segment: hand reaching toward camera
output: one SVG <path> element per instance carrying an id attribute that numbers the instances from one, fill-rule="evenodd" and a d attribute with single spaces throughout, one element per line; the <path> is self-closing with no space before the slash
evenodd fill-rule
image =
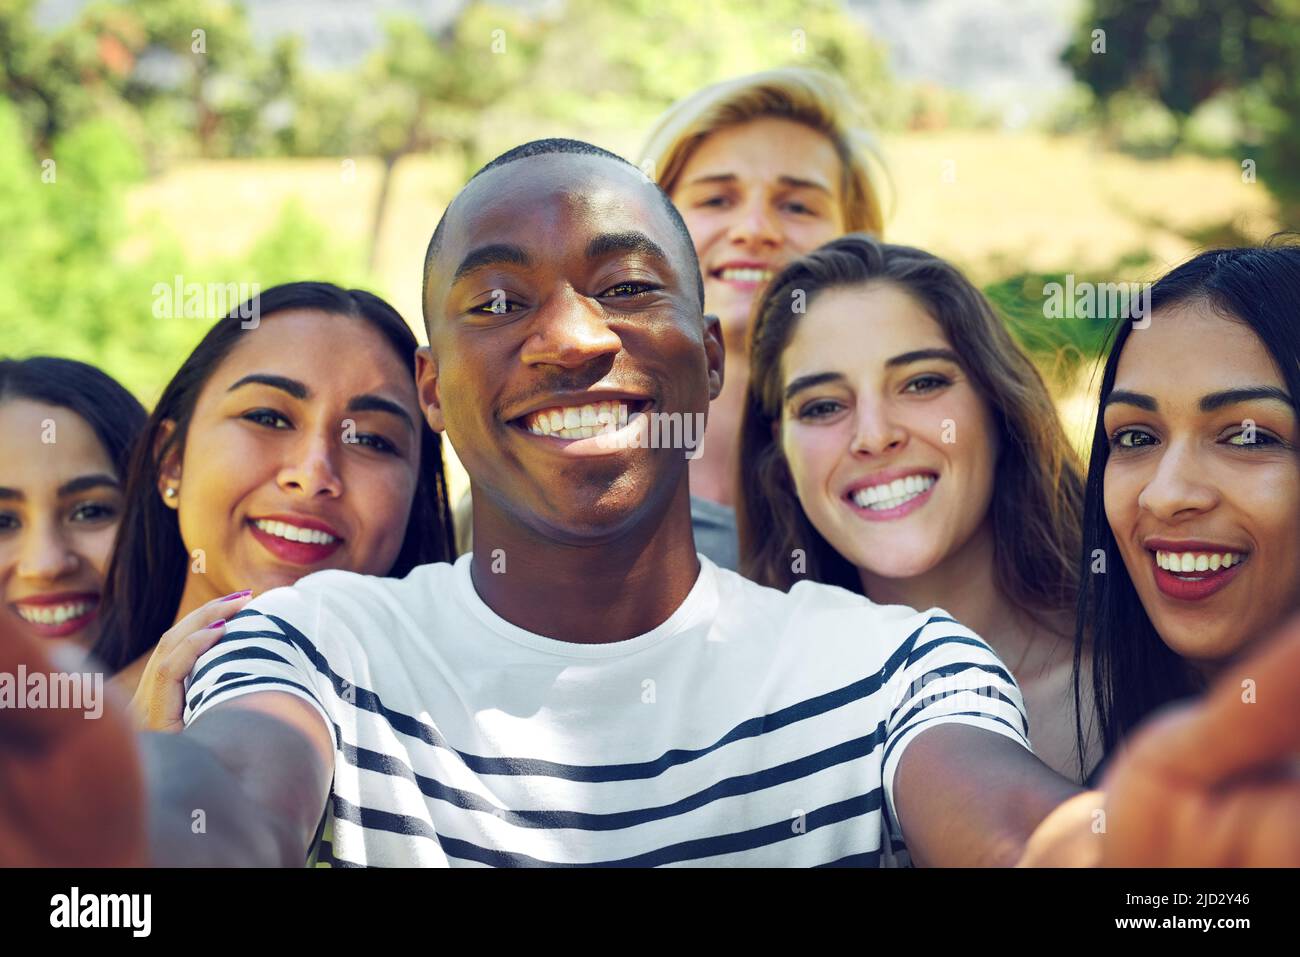
<path id="1" fill-rule="evenodd" d="M 4 709 L 0 714 L 0 866 L 142 866 L 148 859 L 145 789 L 135 737 L 123 703 L 106 694 L 97 718 L 83 708 Z M 0 674 L 16 676 L 21 665 L 27 674 L 77 673 L 88 667 L 76 656 L 66 655 L 20 630 L 8 616 L 0 616 Z M 108 692 L 100 677 L 99 691 Z"/>
<path id="2" fill-rule="evenodd" d="M 1296 760 L 1300 750 L 1300 618 L 1295 618 L 1246 661 L 1226 667 L 1207 694 L 1195 701 L 1172 707 L 1144 723 L 1115 757 L 1100 790 L 1077 794 L 1054 809 L 1035 830 L 1020 861 L 1022 866 L 1225 867 L 1300 867 L 1300 776 Z"/>
<path id="3" fill-rule="evenodd" d="M 1116 866 L 1228 867 L 1300 867 L 1300 777 L 1296 759 L 1300 752 L 1300 619 L 1296 617 L 1246 661 L 1226 667 L 1207 695 L 1194 704 L 1179 706 L 1142 727 L 1105 779 L 1106 831 L 1101 863 Z"/>

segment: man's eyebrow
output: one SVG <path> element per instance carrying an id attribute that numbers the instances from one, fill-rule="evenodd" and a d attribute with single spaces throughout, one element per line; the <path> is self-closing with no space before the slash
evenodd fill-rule
<path id="1" fill-rule="evenodd" d="M 1243 402 L 1258 400 L 1270 400 L 1282 403 L 1295 410 L 1295 404 L 1291 396 L 1281 389 L 1269 386 L 1259 386 L 1231 389 L 1209 394 L 1200 399 L 1199 408 L 1204 412 L 1212 412 L 1227 406 Z"/>
<path id="2" fill-rule="evenodd" d="M 25 500 L 25 496 L 20 490 L 7 487 L 0 487 L 0 500 L 17 501 L 21 501 Z"/>
<path id="3" fill-rule="evenodd" d="M 731 183 L 737 181 L 737 175 L 729 173 L 716 173 L 699 176 L 682 185 L 688 186 L 699 184 L 724 183 Z"/>
<path id="4" fill-rule="evenodd" d="M 415 425 L 407 411 L 398 404 L 384 397 L 373 394 L 361 394 L 350 400 L 347 406 L 348 411 L 358 412 L 373 411 L 389 413 L 400 418 L 411 431 L 415 432 Z"/>
<path id="5" fill-rule="evenodd" d="M 805 178 L 783 174 L 778 177 L 778 182 L 784 186 L 794 188 L 811 188 L 833 196 L 832 190 L 823 183 Z M 682 185 L 689 186 L 699 184 L 728 184 L 736 182 L 738 178 L 734 173 L 718 173 L 699 176 Z"/>
<path id="6" fill-rule="evenodd" d="M 452 279 L 453 285 L 469 273 L 481 268 L 506 263 L 526 268 L 531 267 L 533 263 L 526 251 L 521 246 L 505 243 L 496 243 L 479 247 L 468 252 L 454 272 Z"/>
<path id="7" fill-rule="evenodd" d="M 104 487 L 120 489 L 120 484 L 118 480 L 110 475 L 99 473 L 80 476 L 67 482 L 58 488 L 57 493 L 59 497 L 74 495 L 92 489 Z"/>
<path id="8" fill-rule="evenodd" d="M 783 185 L 796 188 L 811 188 L 822 192 L 828 195 L 832 195 L 832 190 L 821 182 L 786 175 L 782 175 L 778 177 L 778 181 Z"/>
<path id="9" fill-rule="evenodd" d="M 228 388 L 227 392 L 232 392 L 246 385 L 259 384 L 282 390 L 299 400 L 307 399 L 311 393 L 307 386 L 299 381 L 282 376 L 260 373 L 253 373 L 240 379 Z"/>
<path id="10" fill-rule="evenodd" d="M 644 233 L 635 230 L 617 233 L 605 233 L 597 236 L 590 241 L 584 253 L 588 259 L 600 258 L 614 254 L 639 253 L 658 259 L 665 263 L 669 263 L 669 258 L 661 246 Z"/>
<path id="11" fill-rule="evenodd" d="M 1158 407 L 1155 398 L 1148 395 L 1125 390 L 1114 390 L 1107 397 L 1103 405 L 1103 409 L 1113 404 L 1128 404 L 1147 411 L 1156 411 Z"/>
<path id="12" fill-rule="evenodd" d="M 790 382 L 785 389 L 785 401 L 790 401 L 798 392 L 829 382 L 839 382 L 845 379 L 842 373 L 834 372 L 823 372 L 798 377 Z"/>
<path id="13" fill-rule="evenodd" d="M 950 349 L 938 348 L 927 348 L 908 352 L 897 355 L 887 360 L 885 364 L 886 368 L 893 368 L 915 362 L 934 359 L 949 361 L 960 366 L 959 358 L 956 353 Z"/>

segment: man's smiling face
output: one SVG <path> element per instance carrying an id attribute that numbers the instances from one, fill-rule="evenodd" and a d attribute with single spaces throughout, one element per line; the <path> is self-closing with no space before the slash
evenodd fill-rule
<path id="1" fill-rule="evenodd" d="M 430 266 L 426 303 L 431 355 L 419 361 L 420 396 L 431 426 L 447 434 L 471 478 L 477 508 L 494 509 L 545 538 L 576 542 L 610 539 L 664 510 L 686 478 L 688 461 L 683 449 L 644 447 L 645 420 L 631 422 L 615 435 L 586 435 L 580 423 L 584 405 L 611 429 L 637 413 L 703 415 L 721 387 L 722 345 L 716 320 L 702 316 L 694 262 L 658 191 L 633 168 L 604 157 L 559 152 L 520 159 L 482 173 L 460 194 L 447 214 L 440 248 Z M 639 428 L 642 441 L 629 440 Z"/>

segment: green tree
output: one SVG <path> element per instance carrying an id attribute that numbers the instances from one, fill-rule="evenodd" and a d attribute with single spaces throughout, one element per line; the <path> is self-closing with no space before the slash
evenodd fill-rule
<path id="1" fill-rule="evenodd" d="M 1246 126 L 1258 132 L 1242 145 L 1252 156 L 1258 151 L 1257 173 L 1277 198 L 1288 221 L 1300 216 L 1300 130 L 1294 119 L 1300 112 L 1300 0 L 1090 0 L 1081 18 L 1076 38 L 1062 55 L 1078 78 L 1094 92 L 1103 106 L 1135 93 L 1162 103 L 1182 125 L 1195 108 L 1216 96 L 1236 95 Z"/>
<path id="2" fill-rule="evenodd" d="M 365 152 L 379 155 L 384 166 L 373 217 L 369 264 L 374 267 L 394 170 L 399 161 L 408 154 L 448 146 L 460 153 L 468 167 L 477 151 L 480 113 L 526 79 L 535 50 L 533 24 L 505 9 L 473 1 L 447 27 L 436 33 L 409 19 L 392 19 L 385 24 L 385 44 L 363 64 L 357 81 L 365 92 L 359 103 L 358 141 Z"/>

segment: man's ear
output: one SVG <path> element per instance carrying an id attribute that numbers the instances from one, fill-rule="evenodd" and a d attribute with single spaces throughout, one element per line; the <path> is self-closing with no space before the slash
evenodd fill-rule
<path id="1" fill-rule="evenodd" d="M 720 320 L 716 315 L 706 314 L 703 317 L 705 325 L 705 345 L 709 374 L 710 400 L 717 398 L 723 388 L 725 359 L 725 347 Z"/>
<path id="2" fill-rule="evenodd" d="M 431 429 L 439 433 L 446 431 L 441 408 L 438 386 L 438 373 L 437 366 L 430 347 L 422 346 L 417 348 L 415 355 L 415 374 L 418 400 L 425 418 Z"/>
<path id="3" fill-rule="evenodd" d="M 157 490 L 165 505 L 174 509 L 178 508 L 182 460 L 181 450 L 178 445 L 173 445 L 160 462 L 156 482 Z M 153 452 L 156 459 L 165 445 L 175 432 L 176 422 L 170 419 L 165 419 L 160 423 L 155 439 Z"/>

